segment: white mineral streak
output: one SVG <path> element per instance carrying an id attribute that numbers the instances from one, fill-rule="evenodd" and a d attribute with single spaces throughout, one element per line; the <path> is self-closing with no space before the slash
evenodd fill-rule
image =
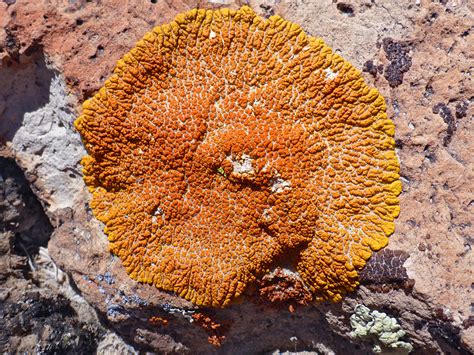
<path id="1" fill-rule="evenodd" d="M 182 309 L 180 308 L 175 308 L 171 307 L 167 309 L 167 312 L 174 315 L 176 314 L 180 314 L 181 315 L 191 323 L 194 322 L 194 318 L 192 316 L 195 312 L 191 310 Z"/>

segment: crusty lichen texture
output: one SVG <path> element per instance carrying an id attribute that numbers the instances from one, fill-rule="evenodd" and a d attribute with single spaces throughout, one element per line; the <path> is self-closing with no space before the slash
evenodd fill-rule
<path id="1" fill-rule="evenodd" d="M 409 343 L 399 339 L 405 337 L 406 333 L 401 327 L 396 319 L 389 316 L 385 313 L 370 309 L 360 304 L 355 307 L 354 312 L 350 318 L 350 323 L 353 330 L 350 334 L 354 338 L 358 338 L 362 340 L 372 341 L 375 343 L 373 349 L 373 353 L 379 353 L 408 354 L 413 350 L 413 346 Z M 395 351 L 390 352 L 391 349 Z"/>
<path id="2" fill-rule="evenodd" d="M 178 15 L 173 22 L 155 28 L 118 62 L 113 74 L 93 98 L 84 102 L 82 115 L 74 122 L 89 154 L 82 161 L 85 182 L 93 193 L 91 206 L 96 217 L 105 224 L 111 252 L 118 255 L 132 278 L 174 292 L 198 305 L 223 306 L 242 293 L 246 286 L 268 270 L 274 261 L 291 252 L 299 255 L 293 267 L 317 300 L 339 301 L 344 294 L 358 286 L 358 273 L 372 253 L 387 245 L 388 237 L 394 230 L 394 218 L 399 214 L 399 166 L 394 149 L 394 125 L 387 115 L 383 97 L 364 83 L 359 71 L 325 45 L 322 40 L 306 35 L 300 27 L 277 16 L 262 20 L 248 6 L 237 10 L 194 10 Z"/>

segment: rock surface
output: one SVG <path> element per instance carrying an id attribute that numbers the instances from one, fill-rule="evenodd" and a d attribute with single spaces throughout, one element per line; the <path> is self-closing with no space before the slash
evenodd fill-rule
<path id="1" fill-rule="evenodd" d="M 66 274 L 55 267 L 45 248 L 53 229 L 40 204 L 32 192 L 22 171 L 11 157 L 1 152 L 0 157 L 0 318 L 0 349 L 1 353 L 21 352 L 56 353 L 93 351 L 97 348 L 99 340 L 105 331 L 98 321 L 92 308 L 70 288 Z"/>
<path id="2" fill-rule="evenodd" d="M 199 309 L 175 296 L 135 282 L 128 278 L 118 259 L 107 252 L 107 240 L 98 221 L 93 218 L 88 207 L 89 195 L 81 178 L 79 161 L 84 152 L 79 136 L 72 126 L 82 100 L 92 95 L 110 74 L 115 63 L 144 33 L 155 25 L 170 21 L 177 13 L 196 7 L 240 6 L 235 1 L 130 1 L 118 7 L 115 1 L 107 0 L 99 2 L 79 1 L 53 5 L 46 1 L 0 1 L 0 144 L 22 169 L 50 222 L 48 250 L 55 262 L 69 274 L 81 294 L 100 314 L 108 328 L 116 332 L 136 349 L 160 352 L 253 353 L 281 351 L 312 351 L 318 353 L 367 353 L 376 345 L 351 338 L 350 317 L 358 303 L 397 319 L 406 334 L 403 340 L 412 344 L 416 353 L 468 353 L 474 351 L 472 220 L 473 192 L 472 128 L 474 89 L 472 75 L 474 6 L 465 0 L 380 2 L 365 0 L 343 1 L 250 1 L 250 5 L 263 16 L 278 14 L 300 25 L 311 35 L 323 38 L 327 44 L 364 72 L 365 79 L 384 95 L 396 127 L 396 138 L 404 189 L 401 198 L 401 213 L 388 249 L 401 251 L 374 260 L 364 286 L 341 303 L 304 306 L 285 303 L 276 304 L 260 297 L 257 290 L 250 289 L 240 302 L 225 309 Z M 31 228 L 36 221 L 27 216 L 15 221 L 25 233 L 41 241 L 43 233 Z M 52 311 L 60 314 L 77 329 L 74 316 L 61 300 Z M 13 258 L 18 268 L 26 268 L 26 261 L 2 246 L 3 257 Z M 398 272 L 385 278 L 376 277 L 378 268 L 394 267 Z M 18 303 L 20 295 L 2 292 L 4 304 Z M 2 231 L 13 243 L 18 233 L 2 225 Z M 56 300 L 60 292 L 53 287 L 43 298 Z M 16 279 L 18 289 L 27 281 L 20 274 Z M 21 350 L 34 350 L 34 342 L 25 345 Z M 16 350 L 13 342 L 6 342 L 9 351 Z M 128 352 L 126 345 L 110 346 Z"/>

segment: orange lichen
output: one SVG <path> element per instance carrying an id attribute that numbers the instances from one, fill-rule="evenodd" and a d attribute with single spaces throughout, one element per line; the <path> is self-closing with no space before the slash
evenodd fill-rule
<path id="1" fill-rule="evenodd" d="M 222 324 L 216 322 L 209 316 L 202 313 L 194 313 L 192 316 L 193 320 L 205 330 L 208 334 L 208 340 L 209 344 L 217 347 L 221 346 L 223 341 L 224 341 L 225 337 L 222 333 Z"/>
<path id="2" fill-rule="evenodd" d="M 199 305 L 224 307 L 275 260 L 291 250 L 300 252 L 295 268 L 316 299 L 339 301 L 343 294 L 358 286 L 358 273 L 372 253 L 386 245 L 399 210 L 397 197 L 401 191 L 398 162 L 394 150 L 394 125 L 387 116 L 384 100 L 377 90 L 368 87 L 357 70 L 318 39 L 305 34 L 299 26 L 274 15 L 266 20 L 259 17 L 247 6 L 237 11 L 225 9 L 217 11 L 194 10 L 178 15 L 172 23 L 163 25 L 146 34 L 118 63 L 113 74 L 95 96 L 83 103 L 83 114 L 74 122 L 89 154 L 82 161 L 85 181 L 93 194 L 91 205 L 96 217 L 105 224 L 111 252 L 119 256 L 131 278 L 174 292 Z"/>
<path id="3" fill-rule="evenodd" d="M 157 326 L 167 326 L 169 323 L 169 319 L 168 319 L 161 317 L 157 316 L 153 316 L 149 318 L 150 325 L 151 324 Z"/>

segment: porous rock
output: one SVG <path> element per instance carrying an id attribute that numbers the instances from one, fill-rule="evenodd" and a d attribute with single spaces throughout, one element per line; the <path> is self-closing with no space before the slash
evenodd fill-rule
<path id="1" fill-rule="evenodd" d="M 204 312 L 213 320 L 209 324 L 223 324 L 219 352 L 258 352 L 275 350 L 367 353 L 373 344 L 351 340 L 349 318 L 358 303 L 397 319 L 416 352 L 473 352 L 470 294 L 472 290 L 472 195 L 468 182 L 472 180 L 472 148 L 473 84 L 469 64 L 470 43 L 474 40 L 472 31 L 473 7 L 467 2 L 404 1 L 375 3 L 363 0 L 347 2 L 342 7 L 330 0 L 309 4 L 299 1 L 250 1 L 250 5 L 262 16 L 272 11 L 301 26 L 310 34 L 319 37 L 360 70 L 368 60 L 385 75 L 365 75 L 366 82 L 377 88 L 386 99 L 396 130 L 395 134 L 404 190 L 400 196 L 401 212 L 388 248 L 409 254 L 403 265 L 414 286 L 407 289 L 397 287 L 375 290 L 362 286 L 339 305 L 297 305 L 292 313 L 285 304 L 276 308 L 259 299 L 258 292 L 249 290 L 242 301 L 223 310 L 202 310 L 175 296 L 135 282 L 128 277 L 119 260 L 108 253 L 106 236 L 88 208 L 90 197 L 82 183 L 79 161 L 84 152 L 78 135 L 72 127 L 81 100 L 90 97 L 102 84 L 119 58 L 153 26 L 168 22 L 178 13 L 196 7 L 197 1 L 127 3 L 118 16 L 115 1 L 79 2 L 54 6 L 49 3 L 17 0 L 13 3 L 0 2 L 0 76 L 3 84 L 0 90 L 0 136 L 30 181 L 32 189 L 42 203 L 54 229 L 48 248 L 55 261 L 69 273 L 84 297 L 109 321 L 110 326 L 138 349 L 167 352 L 216 351 L 202 325 L 194 321 L 193 314 Z M 396 86 L 385 73 L 396 70 L 396 60 L 402 61 L 403 77 L 398 74 Z M 400 43 L 399 57 L 388 55 L 389 43 Z M 218 8 L 221 3 L 201 1 L 200 6 Z M 238 4 L 229 2 L 228 6 L 238 9 Z"/>

